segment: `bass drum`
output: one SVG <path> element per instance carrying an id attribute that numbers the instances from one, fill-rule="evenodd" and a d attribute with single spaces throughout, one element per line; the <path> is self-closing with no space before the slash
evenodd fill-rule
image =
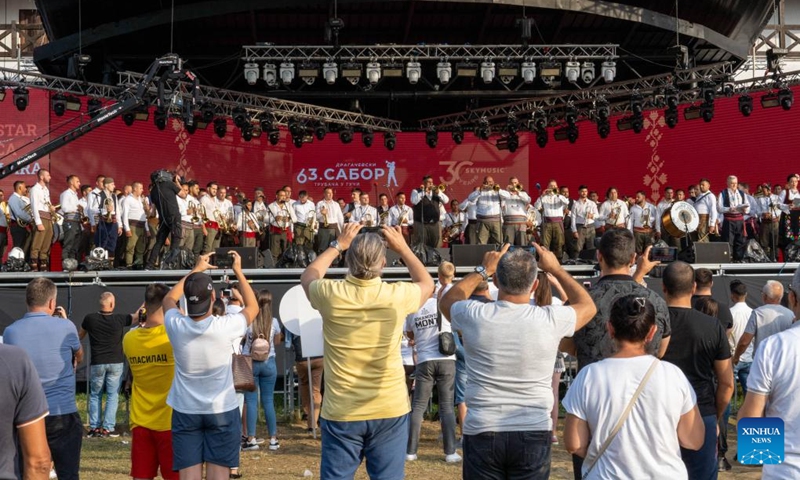
<path id="1" fill-rule="evenodd" d="M 674 203 L 663 212 L 661 219 L 662 231 L 664 231 L 674 238 L 683 238 L 689 233 L 695 232 L 699 225 L 699 215 L 695 208 L 687 202 L 683 201 L 679 201 Z"/>

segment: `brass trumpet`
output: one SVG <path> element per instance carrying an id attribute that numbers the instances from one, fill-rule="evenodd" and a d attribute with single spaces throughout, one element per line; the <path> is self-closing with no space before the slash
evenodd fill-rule
<path id="1" fill-rule="evenodd" d="M 519 184 L 514 185 L 513 188 L 515 191 L 520 192 L 523 190 L 523 185 L 518 183 Z"/>
<path id="2" fill-rule="evenodd" d="M 499 184 L 494 184 L 493 187 L 492 187 L 495 192 L 499 192 L 501 188 Z"/>
<path id="3" fill-rule="evenodd" d="M 48 203 L 48 208 L 51 214 L 51 220 L 53 223 L 57 223 L 59 224 L 63 222 L 63 218 L 59 213 L 58 215 L 57 211 L 60 207 L 60 204 L 54 205 L 52 205 Z"/>
<path id="4" fill-rule="evenodd" d="M 442 183 L 437 186 L 438 191 L 442 192 L 442 193 L 446 191 L 446 185 L 443 183 Z"/>

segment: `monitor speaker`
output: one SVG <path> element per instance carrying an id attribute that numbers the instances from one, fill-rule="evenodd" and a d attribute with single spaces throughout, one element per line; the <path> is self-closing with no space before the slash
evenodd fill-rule
<path id="1" fill-rule="evenodd" d="M 485 253 L 489 251 L 496 251 L 496 245 L 452 245 L 452 262 L 457 267 L 463 267 L 476 266 L 481 264 Z"/>

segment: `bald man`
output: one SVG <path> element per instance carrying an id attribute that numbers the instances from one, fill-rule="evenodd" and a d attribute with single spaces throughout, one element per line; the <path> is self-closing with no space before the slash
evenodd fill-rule
<path id="1" fill-rule="evenodd" d="M 99 298 L 99 312 L 89 314 L 84 318 L 79 334 L 81 339 L 89 335 L 91 356 L 90 360 L 89 433 L 89 437 L 118 437 L 115 428 L 119 389 L 124 359 L 122 344 L 124 328 L 130 326 L 138 315 L 134 314 L 114 314 L 115 298 L 111 292 L 103 292 Z M 107 395 L 105 412 L 102 416 L 102 397 L 104 389 Z"/>
<path id="2" fill-rule="evenodd" d="M 780 304 L 784 294 L 784 287 L 779 281 L 768 280 L 762 289 L 762 300 L 764 305 L 753 310 L 751 314 L 744 332 L 740 338 L 733 357 L 733 365 L 737 364 L 741 356 L 753 340 L 755 340 L 754 351 L 756 351 L 763 340 L 792 326 L 795 317 L 791 310 Z"/>

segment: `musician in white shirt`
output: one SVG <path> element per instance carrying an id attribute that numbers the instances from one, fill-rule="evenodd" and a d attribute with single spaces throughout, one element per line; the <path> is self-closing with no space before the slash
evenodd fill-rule
<path id="1" fill-rule="evenodd" d="M 190 248 L 195 255 L 201 255 L 205 239 L 206 231 L 204 215 L 202 215 L 201 202 L 201 192 L 199 184 L 195 179 L 188 182 L 189 192 L 187 199 L 193 208 L 192 214 L 195 219 L 193 222 L 193 227 L 194 239 L 193 244 Z"/>
<path id="2" fill-rule="evenodd" d="M 41 169 L 37 174 L 38 181 L 30 190 L 31 209 L 34 222 L 33 238 L 31 248 L 31 264 L 33 271 L 48 271 L 50 251 L 53 235 L 52 208 L 49 190 L 50 175 L 49 171 L 45 169 Z"/>
<path id="3" fill-rule="evenodd" d="M 396 196 L 396 204 L 389 209 L 389 226 L 400 226 L 402 234 L 407 243 L 410 243 L 410 229 L 413 224 L 413 213 L 412 208 L 406 205 L 406 196 L 404 192 L 399 192 Z"/>
<path id="4" fill-rule="evenodd" d="M 727 180 L 727 189 L 722 191 L 718 199 L 718 203 L 717 208 L 719 213 L 723 215 L 724 220 L 721 234 L 723 241 L 727 241 L 731 246 L 731 252 L 734 261 L 741 261 L 743 257 L 745 245 L 744 224 L 744 215 L 749 214 L 750 206 L 749 201 L 744 191 L 739 188 L 737 176 L 730 175 Z"/>
<path id="5" fill-rule="evenodd" d="M 558 186 L 556 180 L 550 180 L 547 189 L 535 202 L 534 207 L 542 212 L 543 221 L 542 232 L 542 246 L 549 248 L 561 263 L 562 259 L 565 240 L 564 222 L 565 211 L 569 203 L 569 199 L 559 194 Z"/>
<path id="6" fill-rule="evenodd" d="M 511 177 L 507 189 L 499 191 L 502 202 L 503 228 L 504 242 L 516 245 L 528 245 L 526 222 L 527 218 L 526 213 L 527 207 L 531 201 L 530 196 L 524 191 L 517 177 Z"/>
<path id="7" fill-rule="evenodd" d="M 718 233 L 718 222 L 717 201 L 715 196 L 710 190 L 710 182 L 706 179 L 701 179 L 699 183 L 699 190 L 693 204 L 699 216 L 699 223 L 698 228 L 695 234 L 698 242 L 709 242 L 709 236 Z"/>
<path id="8" fill-rule="evenodd" d="M 219 205 L 220 211 L 224 217 L 228 230 L 226 231 L 221 230 L 219 236 L 220 246 L 232 246 L 236 244 L 233 238 L 236 233 L 236 226 L 234 208 L 232 201 L 228 198 L 226 186 L 219 186 L 217 189 L 217 201 Z"/>
<path id="9" fill-rule="evenodd" d="M 503 244 L 503 239 L 501 221 L 501 205 L 500 188 L 498 184 L 496 186 L 492 176 L 486 176 L 480 189 L 477 189 L 468 195 L 468 200 L 475 203 L 478 235 L 478 244 Z"/>
<path id="10" fill-rule="evenodd" d="M 30 200 L 28 196 L 28 188 L 23 181 L 15 181 L 13 185 L 14 187 L 14 192 L 10 197 L 8 201 L 8 205 L 11 217 L 10 228 L 13 246 L 21 248 L 25 253 L 26 260 L 29 260 L 30 247 L 32 238 L 31 231 L 26 227 L 31 224 L 33 220 L 31 215 L 26 211 L 25 207 L 30 205 Z"/>
<path id="11" fill-rule="evenodd" d="M 760 186 L 761 196 L 756 197 L 756 210 L 758 213 L 760 221 L 759 241 L 765 252 L 772 261 L 776 261 L 777 257 L 777 248 L 779 244 L 779 224 L 781 217 L 781 200 L 779 196 L 772 193 L 769 184 L 764 184 Z"/>
<path id="12" fill-rule="evenodd" d="M 143 195 L 144 188 L 142 183 L 137 181 L 132 184 L 132 193 L 122 200 L 122 219 L 123 227 L 127 241 L 125 255 L 125 267 L 130 268 L 137 266 L 143 266 L 144 262 L 144 256 L 147 240 L 150 236 L 149 226 L 147 220 L 147 212 L 145 208 L 145 198 Z"/>
<path id="13" fill-rule="evenodd" d="M 658 239 L 660 235 L 660 225 L 659 218 L 657 214 L 657 208 L 646 200 L 646 194 L 642 191 L 637 191 L 635 198 L 635 204 L 630 210 L 629 220 L 627 224 L 628 229 L 632 231 L 635 241 L 635 246 L 637 255 L 641 255 L 644 251 Z"/>
<path id="14" fill-rule="evenodd" d="M 663 218 L 664 213 L 670 208 L 676 200 L 675 197 L 675 192 L 673 188 L 667 185 L 664 190 L 664 196 L 660 202 L 656 206 L 657 214 L 659 221 Z M 670 246 L 680 248 L 680 238 L 673 237 L 666 231 L 662 229 L 660 238 Z"/>
<path id="15" fill-rule="evenodd" d="M 282 254 L 289 246 L 288 235 L 293 223 L 297 221 L 294 210 L 286 201 L 286 193 L 282 188 L 276 192 L 275 201 L 268 205 L 269 215 L 270 251 L 273 257 L 273 264 L 277 266 L 279 258 Z"/>
<path id="16" fill-rule="evenodd" d="M 243 200 L 242 207 L 237 215 L 236 220 L 237 230 L 239 231 L 241 240 L 241 246 L 246 247 L 255 247 L 259 229 L 259 223 L 258 218 L 253 210 L 253 202 L 249 200 Z"/>
<path id="17" fill-rule="evenodd" d="M 369 194 L 365 192 L 361 192 L 359 200 L 359 204 L 355 206 L 353 213 L 350 219 L 350 223 L 360 223 L 365 226 L 370 227 L 377 226 L 378 224 L 377 210 L 373 207 L 369 205 Z"/>
<path id="18" fill-rule="evenodd" d="M 586 249 L 594 248 L 595 236 L 595 220 L 598 216 L 598 209 L 596 203 L 588 198 L 588 187 L 582 184 L 579 188 L 579 198 L 574 202 L 572 213 L 574 220 L 571 227 L 571 234 L 576 240 L 576 249 L 578 253 Z"/>
<path id="19" fill-rule="evenodd" d="M 599 214 L 598 219 L 601 223 L 603 230 L 610 228 L 626 228 L 626 223 L 629 213 L 627 203 L 618 198 L 618 190 L 614 187 L 610 187 L 607 191 L 606 198 L 608 199 L 602 203 L 598 212 Z"/>
<path id="20" fill-rule="evenodd" d="M 459 206 L 459 202 L 453 199 L 450 203 L 451 211 L 445 215 L 442 225 L 444 234 L 443 236 L 448 245 L 459 244 L 463 244 L 463 236 L 466 230 L 467 222 L 466 212 L 460 211 Z"/>
<path id="21" fill-rule="evenodd" d="M 468 198 L 459 204 L 459 210 L 466 212 L 468 224 L 466 228 L 464 236 L 467 244 L 478 244 L 477 206 L 475 201 L 470 201 Z M 474 191 L 479 191 L 481 187 L 475 187 Z M 528 207 L 530 207 L 529 203 Z"/>
<path id="22" fill-rule="evenodd" d="M 194 243 L 194 229 L 192 221 L 193 215 L 193 208 L 189 202 L 189 197 L 188 184 L 184 181 L 181 185 L 181 191 L 177 194 L 177 200 L 178 206 L 181 217 L 181 226 L 182 234 L 180 247 L 183 248 L 191 249 Z"/>
<path id="23" fill-rule="evenodd" d="M 80 262 L 79 247 L 82 235 L 81 218 L 79 210 L 79 198 L 78 191 L 80 188 L 80 179 L 75 175 L 68 175 L 67 180 L 68 188 L 61 193 L 59 200 L 60 208 L 60 212 L 63 217 L 63 222 L 62 227 L 64 232 L 62 242 L 62 259 L 73 259 Z"/>
<path id="24" fill-rule="evenodd" d="M 299 191 L 299 200 L 293 204 L 294 211 L 297 222 L 294 227 L 294 243 L 308 246 L 309 248 L 313 247 L 317 224 L 316 219 L 316 207 L 313 201 L 309 198 L 306 190 Z"/>
<path id="25" fill-rule="evenodd" d="M 338 233 L 342 231 L 344 224 L 344 217 L 339 203 L 333 199 L 333 189 L 330 187 L 325 187 L 323 194 L 323 199 L 316 205 L 317 219 L 319 224 L 318 243 L 318 254 L 327 249 L 330 243 L 337 238 Z"/>
<path id="26" fill-rule="evenodd" d="M 217 193 L 219 186 L 217 182 L 208 182 L 206 189 L 207 193 L 200 201 L 204 208 L 208 219 L 205 225 L 206 229 L 206 233 L 202 253 L 205 254 L 215 251 L 220 245 L 220 237 L 219 233 L 220 227 L 219 223 L 222 213 L 220 209 L 221 205 L 217 198 Z"/>

